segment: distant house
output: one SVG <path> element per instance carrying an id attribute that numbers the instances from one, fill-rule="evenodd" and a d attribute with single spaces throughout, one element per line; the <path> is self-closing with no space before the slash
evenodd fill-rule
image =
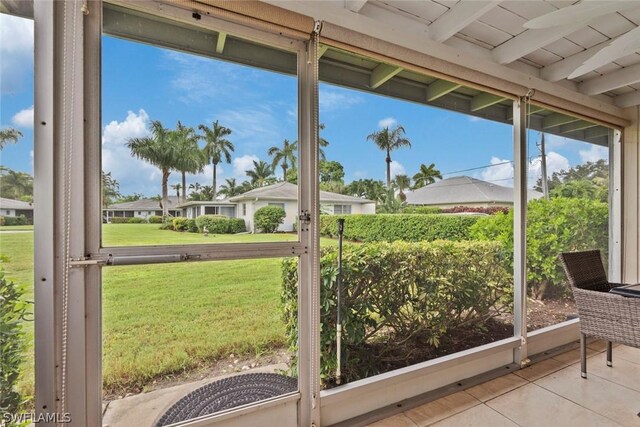
<path id="1" fill-rule="evenodd" d="M 418 189 L 406 192 L 406 203 L 410 205 L 431 206 L 445 208 L 450 208 L 458 206 L 477 207 L 512 207 L 514 200 L 514 188 L 499 185 L 467 176 L 457 176 L 438 181 L 434 183 Z M 528 195 L 528 200 L 537 199 L 543 196 L 541 192 L 529 190 Z"/>
<path id="2" fill-rule="evenodd" d="M 189 201 L 178 206 L 182 211 L 182 216 L 192 219 L 202 215 L 221 215 L 233 218 L 236 217 L 236 212 L 237 208 L 236 204 L 225 199 L 226 200 L 202 201 Z"/>
<path id="3" fill-rule="evenodd" d="M 25 202 L 23 201 L 5 198 L 0 198 L 0 216 L 17 217 L 23 215 L 31 221 L 33 220 L 33 207 L 32 203 Z"/>
<path id="4" fill-rule="evenodd" d="M 147 219 L 151 216 L 162 216 L 162 210 L 161 201 L 158 200 L 145 198 L 129 202 L 116 203 L 109 206 L 103 210 L 103 217 L 108 223 L 112 217 L 123 217 L 130 218 L 137 217 Z M 182 209 L 178 208 L 180 200 L 177 196 L 169 196 L 168 205 L 168 213 L 172 216 L 182 216 Z"/>
<path id="5" fill-rule="evenodd" d="M 283 224 L 279 227 L 278 231 L 293 231 L 298 214 L 298 186 L 287 182 L 280 182 L 275 184 L 255 189 L 228 199 L 237 204 L 237 217 L 244 219 L 249 231 L 255 232 L 253 217 L 256 211 L 262 207 L 271 205 L 281 207 L 285 210 L 286 216 Z M 375 202 L 355 197 L 324 191 L 320 191 L 321 212 L 332 214 L 375 214 Z"/>

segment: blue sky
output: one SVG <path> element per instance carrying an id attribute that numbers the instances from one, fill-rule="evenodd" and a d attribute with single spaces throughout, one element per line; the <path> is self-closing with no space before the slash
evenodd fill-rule
<path id="1" fill-rule="evenodd" d="M 174 127 L 177 121 L 195 127 L 201 123 L 210 124 L 216 120 L 234 131 L 229 138 L 236 146 L 232 164 L 224 164 L 218 169 L 219 183 L 231 176 L 244 181 L 244 170 L 248 169 L 254 159 L 268 160 L 267 149 L 287 139 L 297 140 L 297 85 L 294 77 L 204 58 L 105 36 L 103 43 L 103 170 L 111 172 L 120 184 L 121 192 L 127 194 L 135 192 L 151 195 L 160 193 L 160 174 L 156 168 L 132 157 L 124 145 L 128 138 L 146 135 L 148 120 L 161 120 L 166 127 Z M 321 135 L 331 143 L 326 152 L 328 160 L 339 160 L 345 167 L 346 181 L 362 178 L 385 179 L 385 156 L 365 136 L 387 125 L 403 124 L 413 147 L 393 153 L 393 172 L 413 175 L 422 163 L 434 162 L 443 174 L 512 160 L 511 126 L 394 99 L 323 84 L 320 91 L 320 121 L 327 126 Z M 0 125 L 17 127 L 25 135 L 19 144 L 7 146 L 1 153 L 1 165 L 32 173 L 33 127 L 32 121 L 33 89 L 33 38 L 31 21 L 1 15 L 0 20 L 1 50 L 2 60 Z M 550 172 L 606 156 L 606 149 L 564 138 L 548 137 L 548 164 Z M 511 185 L 512 165 L 505 164 L 463 173 L 503 185 Z M 188 181 L 210 184 L 212 172 L 209 165 L 201 175 L 188 177 Z M 539 162 L 534 161 L 530 166 L 531 184 L 539 175 Z M 169 183 L 179 183 L 180 176 L 174 172 Z M 531 131 L 532 140 L 538 140 L 540 134 Z"/>

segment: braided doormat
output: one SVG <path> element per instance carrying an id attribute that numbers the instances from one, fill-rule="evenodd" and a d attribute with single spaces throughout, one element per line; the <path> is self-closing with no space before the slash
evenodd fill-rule
<path id="1" fill-rule="evenodd" d="M 168 409 L 156 423 L 155 427 L 160 427 L 206 415 L 296 391 L 298 387 L 297 380 L 283 375 L 267 373 L 253 373 L 234 376 L 213 382 L 197 389 L 182 398 Z"/>

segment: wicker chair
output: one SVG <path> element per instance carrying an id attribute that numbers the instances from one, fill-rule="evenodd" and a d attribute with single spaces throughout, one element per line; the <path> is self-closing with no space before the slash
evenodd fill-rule
<path id="1" fill-rule="evenodd" d="M 581 378 L 587 378 L 586 365 L 586 336 L 607 340 L 607 366 L 612 367 L 612 341 L 640 349 L 640 298 L 631 298 L 609 293 L 610 289 L 624 285 L 608 282 L 599 250 L 581 252 L 563 253 L 559 256 L 570 284 L 571 284 L 580 320 L 581 340 Z"/>

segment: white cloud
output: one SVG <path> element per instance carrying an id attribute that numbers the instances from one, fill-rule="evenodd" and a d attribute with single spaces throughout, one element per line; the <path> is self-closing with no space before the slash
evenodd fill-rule
<path id="1" fill-rule="evenodd" d="M 583 162 L 595 162 L 602 159 L 608 159 L 609 149 L 605 147 L 593 144 L 588 150 L 579 150 L 579 154 L 580 158 Z"/>
<path id="2" fill-rule="evenodd" d="M 149 136 L 147 126 L 150 116 L 141 108 L 138 113 L 129 110 L 125 119 L 120 122 L 114 120 L 105 126 L 102 137 L 102 167 L 105 172 L 111 172 L 113 177 L 119 182 L 121 193 L 128 194 L 138 192 L 148 195 L 161 194 L 161 173 L 156 167 L 142 160 L 133 157 L 126 145 L 129 138 Z"/>
<path id="3" fill-rule="evenodd" d="M 327 113 L 345 109 L 362 102 L 362 98 L 351 92 L 340 89 L 331 89 L 321 88 L 319 96 L 319 106 L 322 113 Z"/>
<path id="4" fill-rule="evenodd" d="M 476 123 L 474 122 L 479 122 L 483 120 L 482 118 L 474 116 L 469 116 L 468 118 L 469 122 Z"/>
<path id="5" fill-rule="evenodd" d="M 282 130 L 280 124 L 271 109 L 266 106 L 250 107 L 224 110 L 216 116 L 219 121 L 232 130 L 232 134 L 228 137 L 232 141 L 239 139 L 245 140 L 242 146 L 254 148 L 265 147 L 281 143 L 281 134 Z"/>
<path id="6" fill-rule="evenodd" d="M 554 172 L 558 172 L 562 170 L 566 170 L 571 167 L 567 158 L 556 152 L 551 151 L 546 154 L 547 177 L 551 177 Z M 528 174 L 529 187 L 533 186 L 542 175 L 541 166 L 541 158 L 536 158 L 531 161 L 529 167 Z"/>
<path id="7" fill-rule="evenodd" d="M 241 180 L 246 179 L 246 175 L 245 171 L 253 168 L 253 161 L 259 161 L 259 158 L 255 155 L 244 155 L 239 157 L 234 158 L 232 162 L 233 168 L 233 174 L 236 179 Z"/>
<path id="8" fill-rule="evenodd" d="M 378 126 L 381 130 L 387 127 L 391 128 L 396 125 L 397 125 L 397 121 L 395 118 L 391 117 L 387 117 L 387 118 L 382 119 L 378 122 Z"/>
<path id="9" fill-rule="evenodd" d="M 489 182 L 493 182 L 498 185 L 507 186 L 513 186 L 514 169 L 512 162 L 506 159 L 503 159 L 493 156 L 490 161 L 490 165 L 496 165 L 483 169 L 478 176 L 481 179 Z M 547 176 L 551 176 L 555 172 L 568 169 L 570 166 L 567 158 L 555 152 L 547 152 Z M 536 182 L 541 176 L 541 162 L 539 157 L 531 161 L 528 168 L 528 187 L 530 188 L 534 186 Z"/>
<path id="10" fill-rule="evenodd" d="M 33 128 L 34 120 L 34 107 L 33 105 L 28 108 L 21 110 L 12 117 L 12 122 L 15 126 L 25 128 Z"/>
<path id="11" fill-rule="evenodd" d="M 499 158 L 494 156 L 495 157 L 491 157 L 490 164 L 495 166 L 490 167 L 483 169 L 480 175 L 480 179 L 491 182 L 495 182 L 499 185 L 504 185 L 509 182 L 508 180 L 513 178 L 513 164 L 508 160 Z"/>
<path id="12" fill-rule="evenodd" d="M 395 176 L 400 175 L 405 175 L 406 171 L 404 167 L 400 162 L 393 160 L 392 161 L 390 165 L 391 179 L 395 178 Z"/>
<path id="13" fill-rule="evenodd" d="M 0 59 L 0 73 L 3 77 L 0 81 L 0 89 L 1 93 L 15 93 L 23 88 L 23 86 L 33 74 L 34 42 L 33 20 L 16 17 L 4 14 L 0 14 Z"/>

